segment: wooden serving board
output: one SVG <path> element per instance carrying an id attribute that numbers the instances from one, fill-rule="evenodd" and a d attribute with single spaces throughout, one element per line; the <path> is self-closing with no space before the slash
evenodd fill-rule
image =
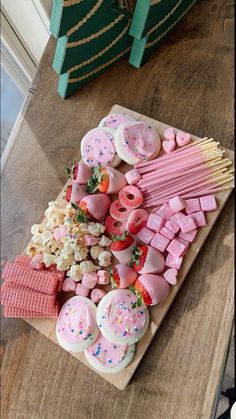
<path id="1" fill-rule="evenodd" d="M 181 286 L 186 278 L 189 271 L 192 265 L 211 230 L 231 193 L 233 190 L 225 190 L 215 194 L 217 199 L 218 209 L 215 211 L 207 213 L 207 226 L 200 228 L 195 240 L 190 246 L 186 256 L 185 257 L 178 275 L 178 283 L 172 289 L 167 299 L 158 305 L 150 308 L 150 325 L 144 337 L 136 344 L 136 352 L 132 362 L 122 372 L 115 374 L 106 374 L 95 371 L 101 376 L 119 389 L 123 391 L 131 379 L 135 371 L 143 357 L 172 303 Z M 151 124 L 158 132 L 163 139 L 163 134 L 168 125 L 127 109 L 118 105 L 114 105 L 109 113 L 124 113 L 134 118 Z M 24 319 L 31 325 L 58 345 L 55 331 L 56 319 Z M 83 353 L 79 353 L 75 354 L 71 353 L 71 355 L 92 369 L 88 363 Z M 234 152 L 226 149 L 225 156 L 229 157 L 233 162 Z M 123 172 L 127 171 L 131 167 L 123 163 L 118 168 Z M 64 187 L 57 199 L 60 201 L 63 199 L 65 188 Z M 192 134 L 194 140 L 200 139 Z"/>

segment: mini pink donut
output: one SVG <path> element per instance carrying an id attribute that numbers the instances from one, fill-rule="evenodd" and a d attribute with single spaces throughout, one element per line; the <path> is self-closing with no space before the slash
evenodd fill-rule
<path id="1" fill-rule="evenodd" d="M 149 215 L 147 211 L 145 209 L 139 208 L 134 210 L 133 210 L 129 216 L 128 221 L 127 219 L 126 230 L 131 234 L 137 234 L 142 228 L 146 226 Z"/>
<path id="2" fill-rule="evenodd" d="M 132 209 L 129 209 L 125 207 L 121 204 L 119 200 L 115 200 L 117 201 L 113 201 L 110 207 L 110 215 L 115 219 L 121 221 L 127 221 L 132 211 Z"/>
<path id="3" fill-rule="evenodd" d="M 129 185 L 128 185 L 123 188 L 120 191 L 118 196 L 121 204 L 125 207 L 130 209 L 134 209 L 138 207 L 142 204 L 143 200 L 143 196 L 141 192 L 137 187 Z"/>
<path id="4" fill-rule="evenodd" d="M 126 221 L 122 221 L 114 219 L 110 214 L 106 219 L 105 222 L 106 229 L 109 234 L 118 236 L 122 235 L 125 231 L 126 227 Z"/>

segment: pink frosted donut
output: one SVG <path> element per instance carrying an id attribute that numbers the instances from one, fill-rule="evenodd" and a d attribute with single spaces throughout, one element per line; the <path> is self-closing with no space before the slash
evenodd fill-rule
<path id="1" fill-rule="evenodd" d="M 126 226 L 126 221 L 122 221 L 114 219 L 110 214 L 106 219 L 105 222 L 106 229 L 109 234 L 113 235 L 120 236 L 125 232 Z"/>
<path id="2" fill-rule="evenodd" d="M 109 115 L 108 115 L 101 120 L 98 126 L 101 127 L 106 127 L 111 128 L 114 130 L 116 130 L 119 125 L 125 123 L 132 121 L 134 120 L 130 117 L 124 114 L 111 114 Z"/>
<path id="3" fill-rule="evenodd" d="M 143 196 L 141 192 L 137 187 L 129 185 L 128 185 L 123 188 L 120 191 L 118 196 L 119 196 L 120 203 L 125 207 L 130 209 L 134 209 L 138 207 L 142 204 L 143 200 Z"/>
<path id="4" fill-rule="evenodd" d="M 132 211 L 131 214 L 130 214 L 126 224 L 126 230 L 131 234 L 137 234 L 142 228 L 146 226 L 149 215 L 147 211 L 144 209 L 139 208 Z"/>
<path id="5" fill-rule="evenodd" d="M 117 201 L 113 201 L 110 207 L 110 215 L 115 219 L 119 221 L 124 221 L 128 220 L 130 213 L 131 215 L 132 210 L 125 207 L 121 204 L 119 200 L 115 200 Z"/>
<path id="6" fill-rule="evenodd" d="M 113 166 L 115 161 L 116 161 L 115 165 L 119 164 L 119 160 L 117 159 L 117 155 L 115 143 L 114 138 L 112 134 L 108 129 L 102 128 L 94 128 L 87 133 L 81 140 L 81 155 L 84 162 L 90 167 L 95 167 L 100 165 L 104 167 L 105 166 Z"/>

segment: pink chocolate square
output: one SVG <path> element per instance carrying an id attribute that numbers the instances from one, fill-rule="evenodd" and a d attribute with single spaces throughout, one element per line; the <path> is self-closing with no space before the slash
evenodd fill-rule
<path id="1" fill-rule="evenodd" d="M 184 252 L 186 248 L 186 246 L 182 243 L 176 239 L 173 239 L 169 245 L 168 244 L 167 250 L 168 252 L 177 257 L 181 256 Z"/>
<path id="2" fill-rule="evenodd" d="M 155 213 L 156 214 L 160 216 L 165 220 L 169 220 L 171 217 L 175 212 L 176 211 L 173 211 L 169 204 L 165 202 Z"/>
<path id="3" fill-rule="evenodd" d="M 170 243 L 170 239 L 167 238 L 159 233 L 156 233 L 154 237 L 151 242 L 151 246 L 157 249 L 158 250 L 163 253 L 166 249 L 169 243 Z"/>
<path id="4" fill-rule="evenodd" d="M 187 242 L 192 243 L 194 239 L 195 238 L 197 233 L 197 229 L 186 233 L 183 233 L 182 230 L 179 234 L 179 237 L 182 239 L 186 240 Z"/>
<path id="5" fill-rule="evenodd" d="M 163 217 L 160 216 L 154 213 L 151 213 L 149 216 L 147 223 L 147 227 L 152 230 L 156 232 L 159 232 L 162 227 L 163 227 L 165 222 L 163 218 Z"/>
<path id="6" fill-rule="evenodd" d="M 201 210 L 200 201 L 200 199 L 199 198 L 195 198 L 193 199 L 189 199 L 185 200 L 185 209 L 187 214 L 192 214 L 190 213 L 196 212 Z"/>
<path id="7" fill-rule="evenodd" d="M 171 220 L 169 220 L 172 226 L 174 232 L 177 233 L 179 232 L 180 228 L 178 221 L 178 215 L 183 213 L 179 213 L 179 212 L 175 214 L 169 219 Z"/>
<path id="8" fill-rule="evenodd" d="M 206 211 L 206 212 L 215 210 L 217 209 L 217 205 L 216 200 L 214 196 L 215 195 L 209 195 L 201 197 L 200 198 L 200 202 L 202 211 Z"/>
<path id="9" fill-rule="evenodd" d="M 178 236 L 178 241 L 184 244 L 185 246 L 185 250 L 182 254 L 183 257 L 187 252 L 189 247 L 189 242 L 179 237 Z M 182 234 L 184 234 L 183 232 Z M 188 234 L 187 232 L 186 234 Z"/>
<path id="10" fill-rule="evenodd" d="M 196 212 L 191 214 L 191 215 L 194 220 L 194 221 L 197 226 L 198 227 L 202 227 L 206 225 L 206 221 L 205 216 L 203 211 L 200 211 Z"/>
<path id="11" fill-rule="evenodd" d="M 165 263 L 166 266 L 172 268 L 174 268 L 178 270 L 180 269 L 183 260 L 183 256 L 177 257 L 169 253 L 168 254 Z"/>
<path id="12" fill-rule="evenodd" d="M 175 233 L 171 230 L 169 230 L 165 225 L 160 231 L 161 234 L 166 237 L 170 239 L 170 240 L 174 239 L 175 235 Z"/>
<path id="13" fill-rule="evenodd" d="M 171 198 L 169 202 L 169 204 L 171 208 L 174 212 L 177 212 L 183 210 L 185 208 L 185 204 L 184 200 L 180 197 L 178 196 L 174 196 L 176 197 Z"/>
<path id="14" fill-rule="evenodd" d="M 183 214 L 179 213 L 177 218 L 180 228 L 183 233 L 186 233 L 193 230 L 197 227 L 192 217 L 193 216 L 187 215 L 187 216 Z"/>
<path id="15" fill-rule="evenodd" d="M 155 235 L 155 232 L 146 227 L 144 227 L 138 232 L 137 237 L 139 240 L 146 244 L 149 244 Z"/>

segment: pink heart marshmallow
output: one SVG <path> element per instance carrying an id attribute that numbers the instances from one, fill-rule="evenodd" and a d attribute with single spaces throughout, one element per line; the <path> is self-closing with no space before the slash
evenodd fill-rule
<path id="1" fill-rule="evenodd" d="M 172 152 L 175 148 L 176 145 L 175 140 L 166 140 L 162 142 L 162 146 L 165 152 L 168 153 Z"/>
<path id="2" fill-rule="evenodd" d="M 167 128 L 164 132 L 164 139 L 167 140 L 171 141 L 175 141 L 176 135 L 174 129 L 171 127 Z"/>
<path id="3" fill-rule="evenodd" d="M 176 137 L 176 141 L 178 146 L 181 147 L 182 147 L 190 143 L 191 139 L 191 135 L 189 133 L 181 132 L 183 131 L 178 131 Z"/>

